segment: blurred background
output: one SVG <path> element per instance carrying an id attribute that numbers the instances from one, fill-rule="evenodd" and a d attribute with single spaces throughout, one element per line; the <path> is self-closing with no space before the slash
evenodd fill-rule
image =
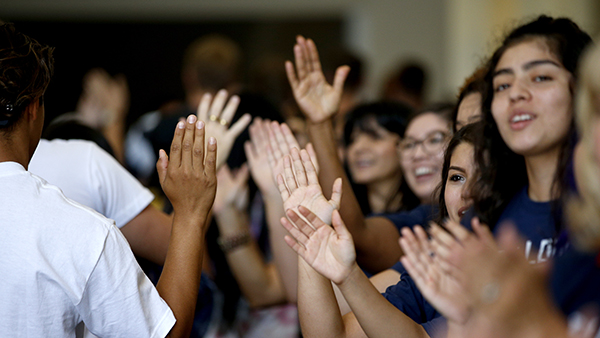
<path id="1" fill-rule="evenodd" d="M 45 43 L 56 47 L 56 73 L 46 96 L 47 121 L 59 114 L 74 110 L 82 88 L 82 77 L 91 68 L 102 67 L 112 74 L 123 73 L 127 78 L 131 91 L 130 123 L 143 113 L 156 109 L 167 102 L 182 99 L 184 94 L 181 83 L 181 62 L 185 47 L 196 38 L 209 33 L 219 33 L 230 37 L 243 48 L 243 81 L 275 97 L 287 89 L 283 61 L 291 58 L 295 35 L 301 34 L 314 39 L 323 59 L 324 68 L 332 70 L 351 56 L 362 61 L 362 97 L 372 99 L 379 97 L 387 77 L 402 65 L 413 64 L 421 66 L 425 71 L 425 100 L 430 101 L 454 97 L 459 86 L 510 28 L 541 13 L 572 18 L 595 37 L 599 31 L 600 1 L 596 0 L 281 0 L 102 0 L 0 0 L 0 19 L 15 23 L 19 29 Z"/>

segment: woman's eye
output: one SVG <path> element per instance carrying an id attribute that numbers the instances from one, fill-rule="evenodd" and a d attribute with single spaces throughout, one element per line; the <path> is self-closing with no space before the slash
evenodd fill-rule
<path id="1" fill-rule="evenodd" d="M 401 148 L 405 150 L 410 150 L 414 148 L 415 146 L 415 142 L 406 142 L 401 144 Z"/>
<path id="2" fill-rule="evenodd" d="M 505 89 L 509 88 L 509 84 L 501 84 L 497 86 L 494 89 L 495 92 L 500 92 L 505 90 Z"/>
<path id="3" fill-rule="evenodd" d="M 454 182 L 464 182 L 465 180 L 465 178 L 464 177 L 460 175 L 455 174 L 450 176 L 449 177 L 449 181 Z"/>
<path id="4" fill-rule="evenodd" d="M 552 80 L 552 78 L 548 76 L 543 75 L 539 75 L 534 77 L 534 82 L 541 82 L 548 81 Z"/>

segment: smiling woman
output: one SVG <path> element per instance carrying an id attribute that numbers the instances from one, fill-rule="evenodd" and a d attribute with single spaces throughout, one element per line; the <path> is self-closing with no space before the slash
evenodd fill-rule
<path id="1" fill-rule="evenodd" d="M 401 166 L 406 180 L 410 188 L 423 204 L 430 204 L 435 200 L 434 191 L 439 184 L 445 146 L 451 133 L 451 113 L 454 106 L 447 104 L 439 104 L 434 106 L 428 107 L 417 113 L 410 118 L 403 140 L 399 145 L 399 151 L 401 159 Z"/>

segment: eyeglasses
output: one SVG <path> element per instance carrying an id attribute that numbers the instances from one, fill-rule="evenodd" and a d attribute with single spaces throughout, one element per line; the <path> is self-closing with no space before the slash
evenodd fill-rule
<path id="1" fill-rule="evenodd" d="M 419 145 L 422 145 L 425 152 L 430 155 L 434 155 L 440 152 L 443 148 L 445 144 L 448 137 L 447 133 L 440 131 L 435 131 L 427 135 L 429 136 L 422 140 L 417 140 L 410 138 L 405 139 L 400 142 L 399 147 L 402 156 L 410 157 L 414 156 Z"/>

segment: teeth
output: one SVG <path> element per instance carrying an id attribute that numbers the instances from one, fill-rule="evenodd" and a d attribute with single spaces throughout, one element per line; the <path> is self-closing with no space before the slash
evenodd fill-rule
<path id="1" fill-rule="evenodd" d="M 532 120 L 533 118 L 531 115 L 527 114 L 521 114 L 513 117 L 511 121 L 513 123 L 519 122 L 521 121 Z"/>
<path id="2" fill-rule="evenodd" d="M 460 216 L 464 216 L 465 215 L 467 210 L 464 210 L 460 212 Z"/>
<path id="3" fill-rule="evenodd" d="M 415 170 L 415 174 L 418 178 L 418 176 L 426 175 L 432 173 L 433 173 L 433 169 L 428 167 L 420 167 Z"/>

